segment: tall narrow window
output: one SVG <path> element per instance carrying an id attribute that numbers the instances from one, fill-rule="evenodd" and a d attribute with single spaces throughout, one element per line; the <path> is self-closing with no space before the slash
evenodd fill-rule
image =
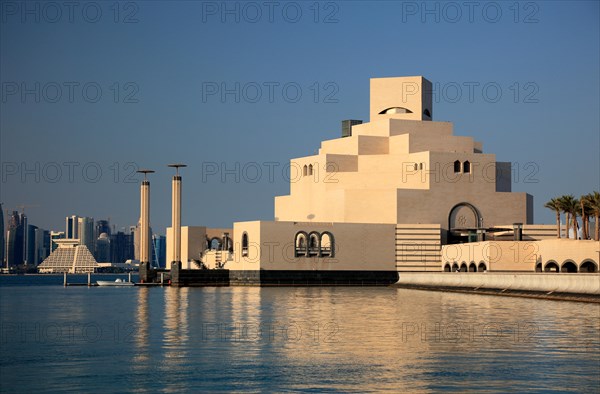
<path id="1" fill-rule="evenodd" d="M 414 169 L 415 171 L 418 170 L 418 164 L 416 163 L 414 163 Z"/>
<path id="2" fill-rule="evenodd" d="M 471 166 L 469 161 L 468 160 L 463 163 L 463 172 L 466 173 L 470 173 L 471 171 Z"/>
<path id="3" fill-rule="evenodd" d="M 311 163 L 308 167 L 308 175 L 313 175 L 313 166 Z"/>
<path id="4" fill-rule="evenodd" d="M 247 257 L 248 255 L 248 246 L 249 242 L 248 239 L 248 235 L 245 231 L 242 236 L 242 243 L 241 241 L 242 247 L 242 255 L 243 257 Z"/>
<path id="5" fill-rule="evenodd" d="M 320 246 L 320 256 L 325 257 L 334 257 L 335 250 L 334 249 L 334 238 L 332 234 L 326 231 L 327 232 L 325 232 L 321 234 Z"/>
<path id="6" fill-rule="evenodd" d="M 420 163 L 419 166 L 419 170 L 423 170 L 423 163 Z"/>
<path id="7" fill-rule="evenodd" d="M 459 160 L 456 160 L 454 163 L 454 172 L 456 173 L 460 173 L 461 171 L 461 164 Z"/>
<path id="8" fill-rule="evenodd" d="M 301 231 L 296 234 L 295 239 L 295 256 L 298 257 L 306 256 L 307 254 L 307 240 L 308 236 L 307 233 Z"/>
<path id="9" fill-rule="evenodd" d="M 308 168 L 307 165 L 304 165 L 303 170 L 303 176 L 307 176 L 308 172 Z"/>

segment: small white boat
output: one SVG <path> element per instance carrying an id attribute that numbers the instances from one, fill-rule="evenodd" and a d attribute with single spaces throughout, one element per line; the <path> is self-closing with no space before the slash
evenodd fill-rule
<path id="1" fill-rule="evenodd" d="M 119 278 L 114 281 L 97 281 L 96 283 L 100 286 L 134 286 L 133 282 L 124 281 L 123 279 Z"/>

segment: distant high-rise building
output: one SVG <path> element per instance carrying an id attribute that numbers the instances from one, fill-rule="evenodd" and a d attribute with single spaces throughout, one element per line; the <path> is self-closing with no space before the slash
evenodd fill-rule
<path id="1" fill-rule="evenodd" d="M 49 240 L 50 246 L 49 250 L 51 254 L 56 248 L 57 250 L 58 244 L 53 241 L 60 239 L 65 239 L 65 232 L 61 232 L 51 231 L 49 235 Z"/>
<path id="2" fill-rule="evenodd" d="M 97 220 L 95 226 L 95 238 L 98 239 L 102 233 L 106 233 L 108 237 L 109 236 L 111 235 L 111 230 L 110 225 L 108 220 Z"/>
<path id="3" fill-rule="evenodd" d="M 24 258 L 25 264 L 32 265 L 37 265 L 37 262 L 35 261 L 36 253 L 36 230 L 38 230 L 38 227 L 34 225 L 26 225 L 26 236 L 24 240 L 25 244 L 25 256 Z"/>
<path id="4" fill-rule="evenodd" d="M 78 220 L 78 232 L 79 244 L 86 246 L 92 254 L 95 250 L 94 225 L 94 218 L 84 217 L 79 217 Z"/>
<path id="5" fill-rule="evenodd" d="M 134 259 L 134 248 L 133 233 L 126 234 L 125 232 L 121 231 L 114 233 L 110 236 L 110 261 L 114 264 L 125 263 L 127 260 Z"/>
<path id="6" fill-rule="evenodd" d="M 39 234 L 41 238 L 40 247 L 38 250 L 38 253 L 36 257 L 36 265 L 38 265 L 47 257 L 48 257 L 51 252 L 50 247 L 50 232 L 47 230 L 38 230 Z"/>
<path id="7" fill-rule="evenodd" d="M 110 262 L 110 241 L 108 233 L 102 232 L 96 241 L 96 253 L 95 258 L 97 262 Z"/>
<path id="8" fill-rule="evenodd" d="M 155 233 L 152 237 L 152 265 L 156 267 L 162 268 L 166 268 L 166 237 Z"/>
<path id="9" fill-rule="evenodd" d="M 5 257 L 5 253 L 6 247 L 5 238 L 4 221 L 4 217 L 2 203 L 0 203 L 0 266 L 4 266 Z"/>
<path id="10" fill-rule="evenodd" d="M 70 239 L 77 239 L 79 238 L 78 233 L 78 221 L 79 217 L 77 215 L 73 215 L 73 216 L 66 217 L 66 219 L 65 238 Z"/>
<path id="11" fill-rule="evenodd" d="M 24 241 L 24 236 L 23 219 L 26 218 L 24 214 L 19 215 L 18 211 L 13 211 L 8 221 L 8 227 L 6 245 L 6 255 L 7 267 L 12 267 L 23 264 L 24 260 L 24 252 L 25 248 Z"/>
<path id="12" fill-rule="evenodd" d="M 45 235 L 49 237 L 48 231 L 42 229 L 35 226 L 29 225 L 28 227 L 29 231 L 28 240 L 28 251 L 27 264 L 38 266 L 49 254 L 49 250 L 48 243 L 45 239 Z M 33 226 L 34 231 L 30 231 Z"/>
<path id="13" fill-rule="evenodd" d="M 26 261 L 28 250 L 28 240 L 29 236 L 28 227 L 28 222 L 27 217 L 24 213 L 20 213 L 20 222 L 22 229 L 23 241 L 22 239 L 23 257 L 23 263 L 27 264 L 27 259 Z"/>

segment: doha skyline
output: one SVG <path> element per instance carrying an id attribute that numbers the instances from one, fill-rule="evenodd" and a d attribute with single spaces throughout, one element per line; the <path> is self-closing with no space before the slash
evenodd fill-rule
<path id="1" fill-rule="evenodd" d="M 454 122 L 456 135 L 468 135 L 483 143 L 484 152 L 495 152 L 498 161 L 513 161 L 513 190 L 533 194 L 535 223 L 554 223 L 554 214 L 542 205 L 554 196 L 572 193 L 577 196 L 599 189 L 600 103 L 599 7 L 597 2 L 478 2 L 471 10 L 459 2 L 320 2 L 282 2 L 272 10 L 266 2 L 128 2 L 112 8 L 110 3 L 86 2 L 73 10 L 60 9 L 61 18 L 41 2 L 33 2 L 23 11 L 21 2 L 2 2 L 0 33 L 2 95 L 0 105 L 0 152 L 2 167 L 0 197 L 4 210 L 18 210 L 19 204 L 39 206 L 25 209 L 31 223 L 50 230 L 63 229 L 65 216 L 74 214 L 108 219 L 119 228 L 139 223 L 139 168 L 151 168 L 151 224 L 161 235 L 170 223 L 170 162 L 184 162 L 182 224 L 226 227 L 235 221 L 273 218 L 273 196 L 288 194 L 288 159 L 313 154 L 321 140 L 338 138 L 342 119 L 368 119 L 369 78 L 404 75 L 424 75 L 434 83 L 435 96 L 433 120 Z"/>

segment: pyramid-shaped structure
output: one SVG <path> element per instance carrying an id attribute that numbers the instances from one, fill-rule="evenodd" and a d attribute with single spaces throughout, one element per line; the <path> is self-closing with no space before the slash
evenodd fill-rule
<path id="1" fill-rule="evenodd" d="M 79 245 L 79 240 L 71 239 L 55 240 L 58 244 L 58 248 L 38 266 L 38 272 L 43 273 L 83 273 L 94 272 L 98 265 L 94 257 L 85 245 Z"/>

